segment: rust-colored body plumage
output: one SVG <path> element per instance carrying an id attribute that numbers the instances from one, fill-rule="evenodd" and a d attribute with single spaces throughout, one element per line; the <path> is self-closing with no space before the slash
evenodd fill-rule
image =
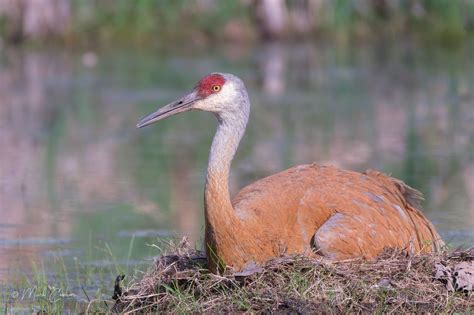
<path id="1" fill-rule="evenodd" d="M 208 244 L 212 244 L 212 253 L 236 269 L 240 269 L 250 262 L 263 262 L 278 255 L 301 253 L 311 255 L 316 253 L 335 260 L 357 257 L 373 258 L 387 247 L 402 248 L 416 252 L 423 251 L 438 251 L 443 244 L 440 237 L 432 225 L 416 207 L 415 200 L 421 198 L 421 194 L 400 181 L 378 172 L 370 170 L 364 173 L 355 172 L 312 164 L 298 166 L 260 180 L 244 188 L 233 198 L 232 203 L 237 216 L 235 221 L 228 223 L 228 218 L 222 217 L 223 222 L 215 223 L 228 228 L 224 235 L 216 234 L 206 240 Z M 211 254 L 210 260 L 215 261 Z"/>
<path id="2" fill-rule="evenodd" d="M 250 110 L 250 102 L 243 81 L 232 74 L 213 73 L 203 78 L 191 92 L 142 119 L 137 126 L 142 127 L 170 116 L 193 109 L 211 112 L 217 117 L 218 127 L 210 150 L 205 189 L 205 218 L 206 224 L 205 247 L 210 268 L 214 271 L 221 265 L 227 265 L 239 270 L 249 263 L 259 263 L 283 254 L 294 254 L 321 255 L 329 259 L 338 260 L 356 257 L 372 258 L 389 246 L 416 252 L 423 251 L 438 251 L 443 243 L 433 226 L 416 206 L 416 202 L 422 199 L 421 194 L 398 180 L 375 171 L 360 173 L 312 164 L 298 166 L 260 180 L 244 188 L 231 200 L 228 187 L 230 165 L 246 127 Z"/>

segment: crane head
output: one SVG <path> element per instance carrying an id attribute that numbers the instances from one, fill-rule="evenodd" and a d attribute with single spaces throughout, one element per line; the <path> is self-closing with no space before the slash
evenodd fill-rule
<path id="1" fill-rule="evenodd" d="M 137 124 L 137 128 L 141 128 L 168 117 L 191 110 L 199 110 L 213 112 L 216 116 L 221 117 L 241 112 L 245 112 L 248 117 L 249 103 L 247 93 L 243 82 L 237 77 L 231 74 L 217 73 L 211 73 L 200 80 L 190 92 L 157 110 L 141 119 Z"/>

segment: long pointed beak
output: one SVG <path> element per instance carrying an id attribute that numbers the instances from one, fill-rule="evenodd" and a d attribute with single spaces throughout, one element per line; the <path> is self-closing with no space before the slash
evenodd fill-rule
<path id="1" fill-rule="evenodd" d="M 179 98 L 157 110 L 157 111 L 146 116 L 141 119 L 137 124 L 137 128 L 141 128 L 149 125 L 153 123 L 166 118 L 192 109 L 192 105 L 197 101 L 201 99 L 196 91 L 192 91 L 192 92 L 184 96 Z"/>

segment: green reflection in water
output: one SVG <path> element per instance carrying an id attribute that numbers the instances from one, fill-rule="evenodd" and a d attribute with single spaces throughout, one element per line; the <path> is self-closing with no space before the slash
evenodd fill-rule
<path id="1" fill-rule="evenodd" d="M 72 238 L 80 241 L 80 246 L 88 250 L 89 259 L 103 259 L 106 246 L 110 248 L 115 257 L 120 260 L 126 259 L 131 254 L 132 260 L 136 261 L 144 258 L 156 253 L 156 249 L 152 249 L 149 245 L 155 241 L 153 237 L 142 237 L 139 242 L 134 242 L 129 254 L 131 238 L 134 231 L 134 227 L 139 227 L 144 230 L 155 230 L 166 229 L 167 225 L 166 222 L 157 222 L 152 216 L 135 212 L 132 205 L 112 205 L 109 210 L 78 215 L 72 234 Z M 90 249 L 89 235 L 95 240 Z M 86 230 L 90 234 L 83 234 Z M 131 233 L 121 233 L 119 232 L 133 232 Z"/>

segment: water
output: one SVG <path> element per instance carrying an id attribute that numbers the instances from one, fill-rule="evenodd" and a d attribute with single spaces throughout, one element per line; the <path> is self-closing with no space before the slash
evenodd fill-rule
<path id="1" fill-rule="evenodd" d="M 69 267 L 77 257 L 82 263 L 105 265 L 112 260 L 122 264 L 137 262 L 157 254 L 156 248 L 148 246 L 159 238 L 178 238 L 187 234 L 193 242 L 200 243 L 203 233 L 203 188 L 208 151 L 215 126 L 213 115 L 201 112 L 186 113 L 142 130 L 136 130 L 135 125 L 139 118 L 187 91 L 203 75 L 213 71 L 233 72 L 243 78 L 249 90 L 253 108 L 247 132 L 233 165 L 231 187 L 233 192 L 259 178 L 301 163 L 331 164 L 354 170 L 379 169 L 405 181 L 425 193 L 425 212 L 445 239 L 455 245 L 474 243 L 474 82 L 473 42 L 453 51 L 420 47 L 402 43 L 348 46 L 301 44 L 270 44 L 258 46 L 232 45 L 201 49 L 177 47 L 149 50 L 133 49 L 127 50 L 113 49 L 97 52 L 97 65 L 88 53 L 61 50 L 39 51 L 5 50 L 0 53 L 0 216 L 0 280 L 5 281 L 20 271 L 28 270 L 32 262 L 47 261 L 52 257 L 61 256 Z"/>

